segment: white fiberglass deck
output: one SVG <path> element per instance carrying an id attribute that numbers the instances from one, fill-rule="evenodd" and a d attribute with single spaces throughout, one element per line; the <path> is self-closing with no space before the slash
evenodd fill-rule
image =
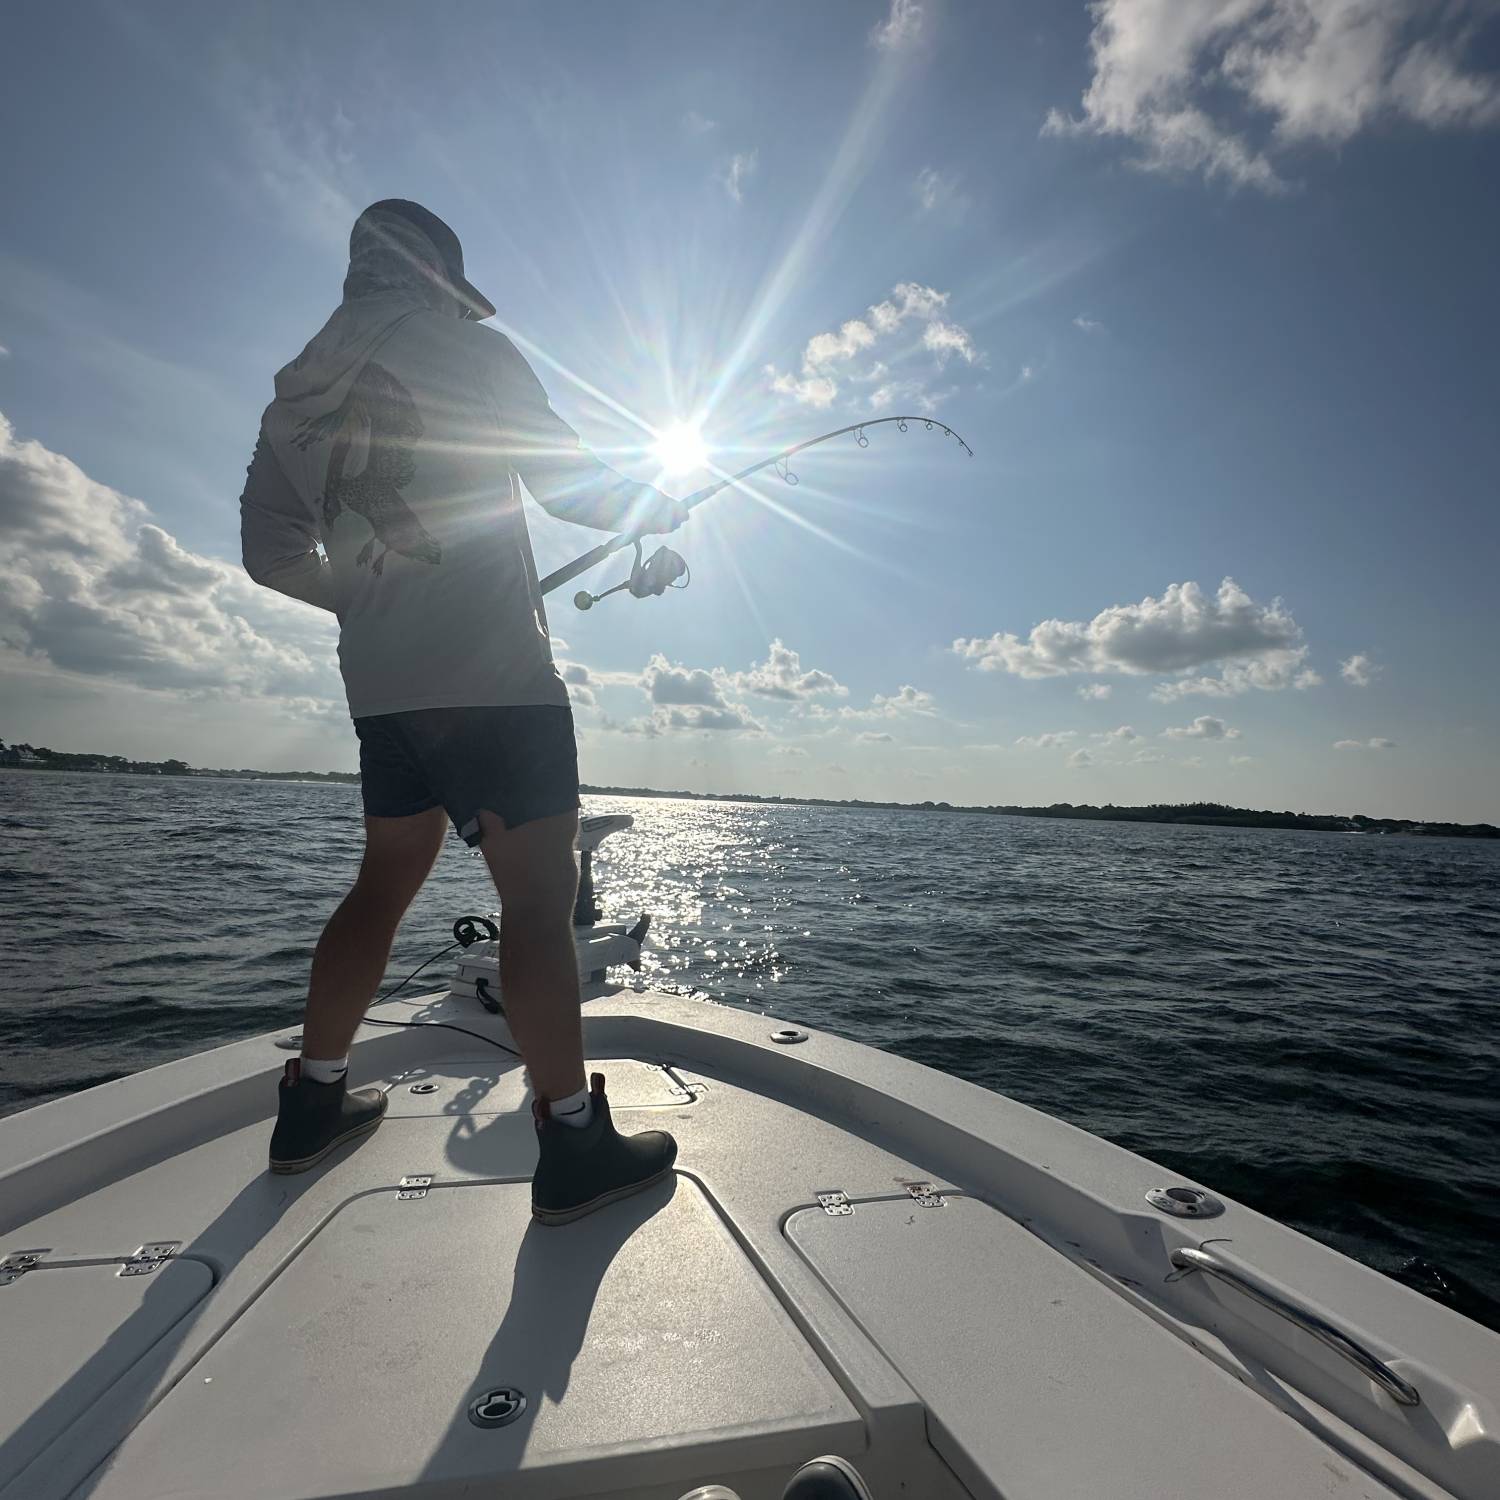
<path id="1" fill-rule="evenodd" d="M 674 1181 L 564 1229 L 531 1225 L 527 1187 L 536 1151 L 520 1064 L 484 1043 L 440 1030 L 362 1031 L 351 1075 L 392 1087 L 391 1115 L 375 1135 L 302 1178 L 270 1177 L 264 1162 L 282 1050 L 261 1037 L 0 1121 L 0 1258 L 35 1254 L 30 1268 L 0 1271 L 0 1497 L 9 1500 L 488 1495 L 668 1500 L 715 1480 L 754 1500 L 776 1500 L 795 1465 L 824 1451 L 848 1455 L 868 1474 L 875 1498 L 1031 1500 L 1494 1496 L 1500 1471 L 1500 1337 L 1240 1206 L 1202 1224 L 1159 1214 L 1143 1195 L 1175 1180 L 1156 1166 L 1011 1101 L 862 1046 L 814 1033 L 783 1044 L 771 1019 L 673 997 L 625 993 L 585 1005 L 586 1046 L 605 1072 L 621 1128 L 669 1127 L 682 1146 Z M 1401 1406 L 1349 1361 L 1241 1293 L 1200 1273 L 1170 1281 L 1172 1249 L 1202 1245 L 1337 1323 L 1419 1389 L 1420 1405 Z M 377 1012 L 398 1019 L 448 1020 L 508 1042 L 503 1024 L 469 1000 L 438 997 Z M 504 1388 L 524 1394 L 526 1409 L 508 1426 L 475 1426 L 470 1404 Z"/>

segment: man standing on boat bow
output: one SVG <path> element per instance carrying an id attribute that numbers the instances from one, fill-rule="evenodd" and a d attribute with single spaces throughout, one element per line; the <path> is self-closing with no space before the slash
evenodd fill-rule
<path id="1" fill-rule="evenodd" d="M 544 1223 L 565 1223 L 666 1176 L 677 1147 L 663 1131 L 623 1137 L 613 1127 L 601 1077 L 585 1081 L 572 916 L 578 874 L 573 851 L 579 802 L 576 748 L 567 691 L 554 665 L 519 482 L 555 517 L 610 531 L 670 532 L 687 516 L 679 503 L 604 466 L 552 410 L 537 376 L 507 337 L 480 324 L 496 310 L 465 278 L 459 239 L 444 222 L 415 202 L 387 199 L 368 208 L 355 223 L 341 305 L 300 355 L 278 373 L 241 498 L 243 562 L 255 581 L 338 615 L 340 664 L 359 747 L 366 844 L 357 880 L 324 929 L 313 959 L 300 1060 L 287 1063 L 269 1155 L 272 1172 L 301 1172 L 380 1123 L 388 1103 L 381 1089 L 346 1090 L 349 1047 L 383 976 L 398 923 L 435 863 L 448 823 L 486 859 L 502 904 L 500 967 L 507 1019 L 533 1081 L 540 1154 L 533 1186 L 533 1215 Z"/>

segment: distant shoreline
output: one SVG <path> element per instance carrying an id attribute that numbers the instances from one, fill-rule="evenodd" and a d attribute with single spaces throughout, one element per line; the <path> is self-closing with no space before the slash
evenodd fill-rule
<path id="1" fill-rule="evenodd" d="M 728 792 L 701 792 L 584 784 L 582 794 L 844 809 L 904 811 L 1228 827 L 1288 828 L 1322 832 L 1431 837 L 1500 838 L 1500 827 L 1486 823 L 1472 824 L 1248 809 L 1207 802 L 1129 806 L 1058 803 L 1045 806 L 951 804 L 945 801 L 901 802 Z M 0 769 L 63 771 L 186 778 L 358 785 L 358 773 L 194 768 L 181 761 L 137 762 L 123 757 L 59 752 L 24 745 L 0 750 Z"/>

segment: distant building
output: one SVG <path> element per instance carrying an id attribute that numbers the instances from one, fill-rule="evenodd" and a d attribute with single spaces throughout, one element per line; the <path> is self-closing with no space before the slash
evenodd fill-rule
<path id="1" fill-rule="evenodd" d="M 43 764 L 42 759 L 26 748 L 12 746 L 0 751 L 0 764 L 11 765 L 26 765 L 33 766 Z"/>

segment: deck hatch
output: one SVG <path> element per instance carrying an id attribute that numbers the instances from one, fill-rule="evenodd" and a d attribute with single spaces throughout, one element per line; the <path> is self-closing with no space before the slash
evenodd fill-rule
<path id="1" fill-rule="evenodd" d="M 769 1469 L 789 1474 L 812 1452 L 862 1452 L 865 1424 L 698 1185 L 682 1176 L 558 1231 L 532 1224 L 528 1182 L 445 1182 L 414 1211 L 389 1191 L 355 1195 L 330 1217 L 126 1440 L 90 1500 L 213 1494 L 217 1500 L 300 1500 L 337 1495 L 494 1493 L 512 1500 L 647 1490 L 683 1494 L 709 1474 L 732 1478 Z M 327 1443 L 287 1443 L 286 1431 L 332 1433 Z"/>
<path id="2" fill-rule="evenodd" d="M 133 1366 L 166 1340 L 177 1339 L 191 1324 L 195 1309 L 213 1288 L 214 1274 L 204 1262 L 174 1254 L 140 1260 L 141 1251 L 165 1249 L 168 1242 L 156 1242 L 131 1253 L 95 1254 L 51 1251 L 44 1254 L 0 1292 L 0 1344 L 10 1356 L 4 1363 L 4 1400 L 0 1402 L 0 1490 L 7 1485 L 127 1375 Z M 150 1265 L 150 1274 L 127 1269 Z"/>
<path id="3" fill-rule="evenodd" d="M 1087 1495 L 1123 1500 L 1202 1495 L 1219 1500 L 1265 1500 L 1269 1496 L 1360 1496 L 1362 1500 L 1395 1500 L 1392 1492 L 1006 1215 L 972 1198 L 953 1194 L 942 1213 L 920 1212 L 906 1195 L 859 1203 L 857 1217 L 834 1225 L 820 1209 L 803 1209 L 787 1219 L 785 1236 L 912 1385 L 926 1406 L 931 1443 L 975 1497 L 1074 1500 Z"/>

